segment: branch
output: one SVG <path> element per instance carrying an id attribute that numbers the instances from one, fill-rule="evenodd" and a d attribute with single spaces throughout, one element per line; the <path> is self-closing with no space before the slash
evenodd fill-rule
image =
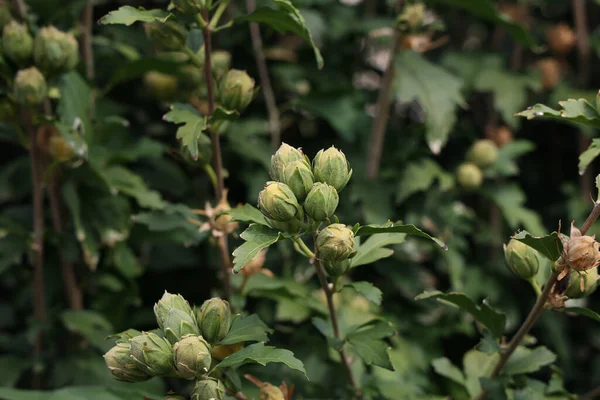
<path id="1" fill-rule="evenodd" d="M 92 34 L 94 21 L 93 5 L 94 0 L 88 0 L 88 3 L 84 9 L 81 24 L 81 36 L 82 49 L 81 49 L 86 69 L 86 78 L 91 85 L 95 78 L 95 73 L 94 58 L 92 42 L 93 38 Z M 90 117 L 92 117 L 95 109 L 95 94 L 94 90 L 90 90 L 90 102 L 91 106 L 89 111 Z"/>
<path id="2" fill-rule="evenodd" d="M 265 58 L 259 25 L 256 23 L 249 24 L 253 48 L 262 89 L 267 109 L 269 122 L 268 123 L 268 128 L 271 138 L 271 146 L 276 149 L 281 144 L 281 132 L 280 115 L 276 104 L 275 95 L 271 83 Z M 246 0 L 246 7 L 249 14 L 256 9 L 255 0 Z"/>

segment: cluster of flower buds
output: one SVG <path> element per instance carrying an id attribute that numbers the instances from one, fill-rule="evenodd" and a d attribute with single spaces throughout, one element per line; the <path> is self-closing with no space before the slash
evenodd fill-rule
<path id="1" fill-rule="evenodd" d="M 491 166 L 498 159 L 498 147 L 495 142 L 489 139 L 480 139 L 471 146 L 467 153 L 467 161 L 463 162 L 457 169 L 456 174 L 458 183 L 464 188 L 468 190 L 472 190 L 478 188 L 483 182 L 483 170 Z"/>
<path id="2" fill-rule="evenodd" d="M 216 344 L 226 336 L 231 327 L 233 317 L 228 303 L 220 298 L 208 299 L 197 312 L 181 295 L 174 295 L 166 292 L 154 307 L 154 313 L 160 329 L 155 332 L 143 332 L 124 342 L 118 343 L 106 353 L 104 357 L 107 366 L 116 379 L 128 382 L 136 382 L 143 381 L 155 376 L 184 378 L 197 380 L 192 397 L 197 400 L 224 399 L 225 389 L 222 382 L 207 375 L 214 359 L 219 361 L 243 348 L 243 342 L 222 347 Z M 166 398 L 177 399 L 177 395 L 171 395 Z"/>

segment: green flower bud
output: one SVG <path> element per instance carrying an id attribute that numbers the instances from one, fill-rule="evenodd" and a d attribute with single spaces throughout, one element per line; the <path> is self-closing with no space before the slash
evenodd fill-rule
<path id="1" fill-rule="evenodd" d="M 229 332 L 232 322 L 232 316 L 229 304 L 228 302 L 219 298 L 212 298 L 205 301 L 198 312 L 198 324 L 202 335 L 209 343 L 214 344 L 220 341 Z"/>
<path id="2" fill-rule="evenodd" d="M 474 164 L 469 162 L 465 162 L 460 165 L 457 170 L 456 174 L 458 183 L 464 188 L 468 190 L 472 190 L 478 188 L 481 184 L 483 180 L 483 175 L 480 169 Z"/>
<path id="3" fill-rule="evenodd" d="M 34 67 L 29 67 L 31 68 L 24 69 L 17 72 L 14 82 L 13 92 L 17 102 L 23 105 L 36 105 L 41 103 L 47 95 L 47 86 L 45 78 L 38 69 Z"/>
<path id="4" fill-rule="evenodd" d="M 128 382 L 139 382 L 148 380 L 151 376 L 140 369 L 136 363 L 130 357 L 130 343 L 119 343 L 112 348 L 103 356 L 106 364 L 113 376 L 118 380 Z"/>
<path id="5" fill-rule="evenodd" d="M 161 298 L 154 306 L 153 310 L 158 324 L 161 330 L 166 327 L 165 322 L 168 316 L 170 310 L 175 309 L 179 310 L 195 318 L 195 315 L 188 301 L 182 296 L 178 294 L 177 295 L 171 294 L 166 291 Z"/>
<path id="6" fill-rule="evenodd" d="M 207 373 L 212 361 L 211 356 L 210 346 L 201 336 L 193 335 L 186 335 L 181 340 L 174 344 L 173 349 L 176 367 L 180 376 L 187 379 L 197 378 Z"/>
<path id="7" fill-rule="evenodd" d="M 3 28 L 2 43 L 2 49 L 7 58 L 20 65 L 24 64 L 31 56 L 33 48 L 33 39 L 29 33 L 27 26 L 14 21 L 12 21 Z"/>
<path id="8" fill-rule="evenodd" d="M 316 241 L 316 245 L 319 259 L 326 261 L 342 261 L 352 257 L 355 255 L 354 244 L 354 232 L 343 224 L 331 224 L 323 229 L 318 235 Z"/>
<path id="9" fill-rule="evenodd" d="M 272 181 L 268 181 L 263 190 L 259 193 L 258 206 L 262 213 L 267 217 L 274 220 L 283 222 L 292 220 L 300 213 L 302 213 L 301 208 L 292 190 L 286 185 L 282 183 Z"/>
<path id="10" fill-rule="evenodd" d="M 345 274 L 350 268 L 350 260 L 345 260 L 341 261 L 326 261 L 323 263 L 326 271 L 330 276 L 335 277 L 341 276 Z"/>
<path id="11" fill-rule="evenodd" d="M 160 101 L 169 101 L 174 99 L 178 93 L 178 82 L 177 77 L 156 71 L 151 71 L 144 74 L 143 80 L 145 85 L 153 96 Z"/>
<path id="12" fill-rule="evenodd" d="M 269 383 L 265 383 L 261 388 L 259 395 L 259 400 L 285 400 L 285 396 L 281 390 L 281 389 Z"/>
<path id="13" fill-rule="evenodd" d="M 144 371 L 153 376 L 159 376 L 168 375 L 175 371 L 175 367 L 173 364 L 173 350 L 171 345 L 168 340 L 153 333 L 147 333 L 145 332 L 130 339 L 130 354 L 133 361 Z"/>
<path id="14" fill-rule="evenodd" d="M 0 1 L 0 30 L 4 28 L 13 18 L 10 9 L 7 4 L 4 3 Z"/>
<path id="15" fill-rule="evenodd" d="M 197 381 L 195 385 L 194 390 L 191 396 L 191 400 L 223 400 L 225 397 L 225 388 L 222 382 L 216 379 L 212 378 L 208 378 L 206 379 Z"/>
<path id="16" fill-rule="evenodd" d="M 245 71 L 232 69 L 223 76 L 219 82 L 217 93 L 217 102 L 226 109 L 241 111 L 247 107 L 254 97 L 254 92 L 255 82 Z"/>
<path id="17" fill-rule="evenodd" d="M 184 335 L 196 335 L 200 334 L 194 313 L 190 314 L 178 309 L 173 308 L 168 312 L 164 322 L 164 330 L 165 336 L 170 343 L 173 344 L 180 340 Z"/>
<path id="18" fill-rule="evenodd" d="M 537 273 L 539 269 L 539 261 L 536 255 L 536 250 L 525 244 L 515 239 L 511 239 L 507 245 L 504 245 L 504 250 L 506 265 L 511 272 L 522 279 L 529 279 L 534 277 Z"/>
<path id="19" fill-rule="evenodd" d="M 170 51 L 180 51 L 186 44 L 186 33 L 180 25 L 174 22 L 169 21 L 164 23 L 160 22 L 146 23 L 144 27 L 147 36 L 150 40 L 155 48 L 159 50 Z"/>
<path id="20" fill-rule="evenodd" d="M 343 152 L 333 146 L 326 150 L 320 150 L 314 158 L 313 161 L 313 171 L 316 181 L 326 183 L 334 187 L 339 193 L 344 188 L 350 179 L 352 174 L 352 170 Z"/>
<path id="21" fill-rule="evenodd" d="M 472 145 L 467 154 L 467 159 L 472 162 L 476 165 L 481 168 L 485 168 L 493 164 L 497 160 L 498 154 L 498 149 L 496 145 L 492 140 L 488 139 L 482 139 L 478 140 Z"/>
<path id="22" fill-rule="evenodd" d="M 339 202 L 339 197 L 338 193 L 334 187 L 327 184 L 326 183 L 316 182 L 312 187 L 308 194 L 304 203 L 304 208 L 307 215 L 316 221 L 324 221 L 334 214 Z"/>
<path id="23" fill-rule="evenodd" d="M 273 179 L 277 181 L 281 181 L 282 173 L 285 166 L 292 162 L 296 161 L 305 160 L 305 157 L 301 150 L 293 147 L 283 142 L 276 152 L 271 158 L 271 165 L 270 174 Z"/>
<path id="24" fill-rule="evenodd" d="M 205 9 L 209 9 L 211 5 L 211 0 L 172 0 L 173 4 L 177 10 L 185 14 L 197 14 L 201 11 Z"/>
<path id="25" fill-rule="evenodd" d="M 292 161 L 284 167 L 281 174 L 281 182 L 288 185 L 296 197 L 299 202 L 303 201 L 313 186 L 314 180 L 313 174 L 309 164 L 304 160 Z"/>
<path id="26" fill-rule="evenodd" d="M 218 76 L 222 75 L 230 68 L 231 62 L 231 54 L 227 51 L 215 51 L 211 53 L 212 68 L 214 73 Z"/>
<path id="27" fill-rule="evenodd" d="M 597 288 L 600 281 L 599 280 L 598 268 L 594 268 L 581 273 L 571 270 L 569 278 L 569 285 L 563 294 L 569 298 L 577 299 L 586 297 L 593 293 Z M 582 285 L 581 281 L 583 278 L 583 292 L 581 289 Z"/>
<path id="28" fill-rule="evenodd" d="M 58 74 L 66 72 L 75 68 L 79 61 L 79 56 L 78 43 L 73 34 L 60 31 L 51 25 L 40 29 L 34 41 L 33 53 L 35 64 L 43 71 L 48 74 Z"/>

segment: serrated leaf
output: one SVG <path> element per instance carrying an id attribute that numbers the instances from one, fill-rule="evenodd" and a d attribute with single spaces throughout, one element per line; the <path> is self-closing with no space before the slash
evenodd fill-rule
<path id="1" fill-rule="evenodd" d="M 235 318 L 229 331 L 225 337 L 217 344 L 222 345 L 227 345 L 241 342 L 250 341 L 264 342 L 268 341 L 268 333 L 274 332 L 255 314 L 247 316 L 239 316 Z"/>
<path id="2" fill-rule="evenodd" d="M 166 234 L 163 240 L 168 241 L 180 242 L 189 245 L 197 244 L 203 240 L 208 236 L 208 231 L 200 231 L 195 224 L 191 223 L 190 219 L 199 221 L 194 213 L 186 206 L 182 204 L 167 204 L 164 209 L 141 213 L 131 217 L 134 222 L 145 225 L 150 231 L 162 233 Z"/>
<path id="3" fill-rule="evenodd" d="M 119 166 L 112 166 L 107 168 L 103 168 L 97 171 L 109 187 L 111 191 L 120 192 L 134 198 L 141 207 L 156 209 L 162 209 L 166 206 L 166 202 L 162 198 L 159 192 L 149 189 L 144 181 L 142 177 L 123 167 Z"/>
<path id="4" fill-rule="evenodd" d="M 353 282 L 345 285 L 344 288 L 351 288 L 360 293 L 368 300 L 372 302 L 377 305 L 380 305 L 382 300 L 382 294 L 381 290 L 374 286 L 371 282 L 361 281 L 359 282 Z"/>
<path id="5" fill-rule="evenodd" d="M 242 20 L 265 24 L 282 33 L 291 32 L 301 37 L 305 40 L 312 46 L 317 63 L 318 68 L 321 69 L 324 64 L 323 58 L 318 48 L 314 42 L 311 34 L 302 15 L 296 7 L 288 0 L 270 0 L 276 7 L 266 6 L 260 7 L 250 14 L 239 19 Z"/>
<path id="6" fill-rule="evenodd" d="M 429 158 L 425 158 L 416 162 L 409 164 L 404 171 L 400 179 L 396 193 L 398 203 L 401 203 L 414 194 L 418 192 L 425 191 L 431 187 L 436 181 L 439 182 L 440 189 L 443 191 L 450 189 L 454 184 L 454 179 L 452 175 L 442 169 L 436 162 Z"/>
<path id="7" fill-rule="evenodd" d="M 474 349 L 465 353 L 463 357 L 463 367 L 466 379 L 465 385 L 471 397 L 474 397 L 480 394 L 482 390 L 480 382 L 482 377 L 489 377 L 497 363 L 500 356 L 498 353 L 494 354 L 487 354 Z"/>
<path id="8" fill-rule="evenodd" d="M 538 371 L 540 368 L 553 363 L 556 359 L 556 355 L 545 347 L 544 346 L 540 346 L 534 349 L 530 349 L 522 346 L 519 346 L 508 360 L 503 370 L 503 374 L 508 375 L 516 375 L 530 373 Z"/>
<path id="9" fill-rule="evenodd" d="M 391 361 L 389 353 L 391 347 L 383 339 L 394 334 L 395 330 L 386 321 L 374 320 L 360 326 L 346 335 L 345 343 L 344 347 L 360 356 L 367 365 L 376 365 L 389 370 L 394 371 L 394 367 Z"/>
<path id="10" fill-rule="evenodd" d="M 82 217 L 81 205 L 78 193 L 74 184 L 72 181 L 67 181 L 63 184 L 62 191 L 62 195 L 69 210 L 74 224 L 76 237 L 81 246 L 84 260 L 90 270 L 94 271 L 98 265 L 99 257 L 99 243 L 88 224 Z"/>
<path id="11" fill-rule="evenodd" d="M 545 230 L 540 217 L 536 212 L 525 207 L 526 198 L 522 189 L 516 184 L 505 184 L 492 187 L 481 192 L 499 207 L 503 216 L 510 227 L 515 230 L 523 227 L 528 230 L 537 234 L 542 234 Z"/>
<path id="12" fill-rule="evenodd" d="M 574 313 L 578 315 L 587 317 L 597 321 L 600 322 L 600 314 L 588 308 L 582 307 L 566 307 L 561 309 L 557 309 L 555 310 L 570 313 Z"/>
<path id="13" fill-rule="evenodd" d="M 104 25 L 111 24 L 122 24 L 128 26 L 136 22 L 156 22 L 154 21 L 164 22 L 172 15 L 166 11 L 158 9 L 153 9 L 147 10 L 142 7 L 123 6 L 118 9 L 110 12 L 101 18 L 99 22 Z"/>
<path id="14" fill-rule="evenodd" d="M 306 372 L 302 361 L 298 360 L 291 351 L 277 348 L 270 346 L 265 346 L 264 343 L 255 343 L 229 356 L 219 363 L 215 368 L 223 368 L 234 367 L 250 363 L 257 363 L 263 366 L 269 363 L 282 363 L 290 368 L 302 372 L 306 377 Z"/>
<path id="15" fill-rule="evenodd" d="M 383 234 L 378 234 L 370 237 L 358 246 L 356 255 L 351 260 L 351 268 L 372 263 L 384 258 L 390 257 L 395 252 L 392 250 L 385 247 L 389 245 L 403 243 L 405 240 L 406 234 L 402 233 L 387 233 Z"/>
<path id="16" fill-rule="evenodd" d="M 489 329 L 495 338 L 499 338 L 503 335 L 506 323 L 506 315 L 497 311 L 485 303 L 478 305 L 463 293 L 455 292 L 444 293 L 439 291 L 426 291 L 416 297 L 416 300 L 433 299 L 454 305 L 466 311 L 474 317 L 478 321 Z"/>
<path id="17" fill-rule="evenodd" d="M 589 165 L 600 155 L 600 139 L 597 138 L 592 140 L 592 142 L 588 148 L 584 152 L 580 154 L 579 159 L 578 169 L 580 174 L 584 174 Z"/>
<path id="18" fill-rule="evenodd" d="M 465 385 L 465 378 L 463 372 L 457 367 L 446 357 L 443 357 L 432 360 L 431 364 L 434 370 L 437 374 L 445 377 L 461 385 Z"/>
<path id="19" fill-rule="evenodd" d="M 262 225 L 252 224 L 239 236 L 246 241 L 233 252 L 234 258 L 234 272 L 239 272 L 244 265 L 255 257 L 262 250 L 277 242 L 280 238 L 279 231 L 273 229 Z"/>
<path id="20" fill-rule="evenodd" d="M 188 150 L 193 159 L 197 159 L 199 154 L 199 142 L 201 141 L 203 145 L 210 145 L 210 139 L 202 133 L 207 129 L 207 118 L 199 114 L 195 109 L 188 105 L 176 103 L 171 106 L 171 110 L 163 116 L 163 120 L 177 124 L 184 124 L 178 128 L 176 136 Z"/>
<path id="21" fill-rule="evenodd" d="M 528 118 L 526 119 L 543 118 L 547 118 L 559 120 L 565 122 L 570 122 L 592 127 L 596 128 L 600 128 L 600 116 L 593 105 L 584 99 L 571 99 L 558 102 L 562 106 L 562 110 L 556 110 L 542 104 L 537 104 L 514 115 L 519 116 Z"/>
<path id="22" fill-rule="evenodd" d="M 386 224 L 380 225 L 369 225 L 361 226 L 355 231 L 355 235 L 358 236 L 370 235 L 384 233 L 402 233 L 419 236 L 429 239 L 433 241 L 441 247 L 446 250 L 447 250 L 446 244 L 436 238 L 431 236 L 417 228 L 415 225 L 409 224 L 405 225 L 393 223 L 391 221 Z"/>
<path id="23" fill-rule="evenodd" d="M 482 339 L 481 340 L 476 347 L 476 349 L 484 353 L 489 354 L 493 354 L 499 352 L 501 349 L 499 344 L 496 339 L 492 336 L 490 330 L 484 330 Z"/>
<path id="24" fill-rule="evenodd" d="M 557 261 L 563 250 L 563 246 L 558 233 L 554 232 L 545 236 L 532 236 L 528 231 L 521 231 L 512 236 L 512 238 L 520 241 L 535 249 L 551 261 Z"/>
<path id="25" fill-rule="evenodd" d="M 463 81 L 444 69 L 430 62 L 418 53 L 407 51 L 401 51 L 395 61 L 397 73 L 393 83 L 393 90 L 396 98 L 403 102 L 419 101 L 425 112 L 426 139 L 431 151 L 435 154 L 439 153 L 447 141 L 448 136 L 456 121 L 457 106 L 465 104 L 461 91 L 463 87 Z"/>
<path id="26" fill-rule="evenodd" d="M 247 203 L 246 203 L 241 206 L 230 209 L 226 213 L 233 217 L 233 220 L 240 222 L 259 223 L 257 224 L 268 226 L 268 221 L 264 215 L 255 207 Z"/>
<path id="27" fill-rule="evenodd" d="M 67 330 L 79 334 L 88 340 L 95 347 L 103 351 L 107 351 L 113 345 L 105 340 L 108 335 L 113 331 L 110 322 L 102 315 L 97 312 L 90 310 L 66 310 L 61 315 L 61 319 Z"/>

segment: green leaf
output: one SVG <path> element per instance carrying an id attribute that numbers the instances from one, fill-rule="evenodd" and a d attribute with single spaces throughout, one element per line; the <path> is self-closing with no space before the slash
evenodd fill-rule
<path id="1" fill-rule="evenodd" d="M 215 368 L 221 368 L 234 367 L 249 363 L 257 363 L 264 366 L 268 363 L 282 363 L 290 368 L 302 372 L 306 377 L 306 372 L 302 361 L 298 360 L 291 351 L 282 349 L 277 349 L 271 346 L 265 346 L 264 343 L 255 343 L 229 356 L 219 363 Z"/>
<path id="2" fill-rule="evenodd" d="M 537 104 L 521 112 L 515 115 L 528 118 L 526 119 L 543 118 L 555 119 L 565 122 L 571 122 L 595 128 L 600 128 L 600 116 L 593 105 L 584 99 L 571 99 L 558 102 L 562 106 L 562 110 L 555 110 L 543 104 Z"/>
<path id="3" fill-rule="evenodd" d="M 126 82 L 144 75 L 146 72 L 154 71 L 177 76 L 185 77 L 185 75 L 180 73 L 179 69 L 182 63 L 169 59 L 158 57 L 144 57 L 119 66 L 110 76 L 104 90 L 105 94 L 121 83 Z"/>
<path id="4" fill-rule="evenodd" d="M 371 282 L 361 281 L 359 282 L 353 282 L 345 285 L 344 288 L 351 288 L 360 293 L 368 300 L 372 302 L 377 305 L 380 305 L 382 300 L 382 294 L 381 290 L 374 286 Z"/>
<path id="5" fill-rule="evenodd" d="M 76 237 L 80 244 L 85 262 L 92 271 L 96 270 L 97 265 L 99 261 L 99 244 L 88 223 L 82 217 L 81 205 L 78 193 L 74 184 L 72 181 L 67 181 L 63 184 L 62 191 L 63 197 L 72 217 L 75 230 Z"/>
<path id="6" fill-rule="evenodd" d="M 522 346 L 519 346 L 508 360 L 503 370 L 503 374 L 508 375 L 516 375 L 530 373 L 538 371 L 540 368 L 553 363 L 556 359 L 556 355 L 545 347 L 544 346 L 540 346 L 534 349 L 530 349 Z"/>
<path id="7" fill-rule="evenodd" d="M 445 191 L 454 186 L 454 179 L 452 175 L 442 169 L 436 162 L 429 158 L 425 158 L 410 164 L 405 168 L 399 181 L 398 188 L 396 194 L 398 203 L 401 203 L 415 193 L 428 190 L 433 185 L 435 181 L 439 181 L 440 190 Z"/>
<path id="8" fill-rule="evenodd" d="M 592 142 L 588 148 L 584 152 L 580 154 L 579 159 L 578 169 L 580 174 L 583 175 L 588 166 L 600 155 L 600 139 L 597 138 L 592 140 Z"/>
<path id="9" fill-rule="evenodd" d="M 501 349 L 499 344 L 495 338 L 491 334 L 490 330 L 484 330 L 482 339 L 481 340 L 476 347 L 476 349 L 484 353 L 489 354 L 499 353 Z"/>
<path id="10" fill-rule="evenodd" d="M 274 332 L 255 314 L 248 316 L 239 316 L 235 318 L 229 331 L 225 337 L 217 344 L 222 345 L 227 345 L 241 342 L 250 341 L 264 342 L 268 341 L 268 333 Z"/>
<path id="11" fill-rule="evenodd" d="M 540 217 L 537 213 L 529 209 L 524 206 L 526 199 L 525 195 L 521 188 L 516 184 L 504 184 L 494 186 L 488 189 L 482 190 L 482 193 L 499 207 L 506 221 L 511 228 L 516 230 L 523 227 L 528 230 L 537 234 L 542 234 L 545 230 Z"/>
<path id="12" fill-rule="evenodd" d="M 394 367 L 391 361 L 389 353 L 390 348 L 389 344 L 381 340 L 392 335 L 396 332 L 389 323 L 379 320 L 374 320 L 360 326 L 346 335 L 345 343 L 344 347 L 360 356 L 367 365 L 376 365 L 389 370 L 393 371 Z"/>
<path id="13" fill-rule="evenodd" d="M 165 10 L 155 9 L 147 10 L 142 7 L 136 8 L 129 6 L 123 6 L 118 9 L 110 12 L 99 20 L 100 24 L 123 24 L 129 26 L 136 22 L 164 22 L 172 15 Z"/>
<path id="14" fill-rule="evenodd" d="M 60 98 L 57 108 L 57 112 L 59 116 L 59 121 L 64 125 L 69 128 L 69 133 L 74 134 L 74 131 L 81 131 L 82 135 L 92 136 L 92 125 L 89 119 L 90 105 L 90 97 L 91 89 L 82 77 L 76 71 L 72 71 L 62 75 L 59 82 Z M 63 133 L 63 129 L 60 130 L 62 135 L 78 154 L 81 152 L 76 143 L 71 143 L 71 138 Z"/>
<path id="15" fill-rule="evenodd" d="M 563 312 L 572 313 L 590 318 L 599 322 L 600 322 L 600 314 L 588 308 L 582 307 L 564 307 L 566 308 L 559 309 L 555 309 L 555 310 Z"/>
<path id="16" fill-rule="evenodd" d="M 492 372 L 496 365 L 500 356 L 498 353 L 494 354 L 487 354 L 474 349 L 465 353 L 463 357 L 463 367 L 466 378 L 465 385 L 471 397 L 473 398 L 481 393 L 482 389 L 480 382 L 481 377 L 490 377 Z"/>
<path id="17" fill-rule="evenodd" d="M 107 184 L 111 191 L 120 192 L 134 198 L 138 203 L 142 207 L 154 209 L 162 209 L 166 206 L 166 202 L 162 198 L 159 192 L 149 189 L 144 181 L 142 177 L 121 166 L 112 166 L 110 167 L 101 169 L 97 171 Z"/>
<path id="18" fill-rule="evenodd" d="M 442 357 L 432 360 L 431 364 L 434 370 L 437 374 L 445 377 L 461 385 L 465 385 L 465 378 L 463 372 L 453 364 L 447 357 Z"/>
<path id="19" fill-rule="evenodd" d="M 485 170 L 485 176 L 491 178 L 511 176 L 518 175 L 519 169 L 515 160 L 519 157 L 532 151 L 535 149 L 535 145 L 531 142 L 526 140 L 513 140 L 498 150 L 498 158 L 492 165 Z"/>
<path id="20" fill-rule="evenodd" d="M 416 300 L 433 299 L 454 305 L 468 312 L 478 321 L 489 329 L 495 338 L 500 338 L 503 334 L 506 323 L 506 318 L 505 314 L 498 312 L 484 302 L 480 305 L 475 304 L 472 300 L 463 293 L 455 292 L 444 293 L 439 291 L 426 291 L 416 297 Z"/>
<path id="21" fill-rule="evenodd" d="M 61 315 L 61 319 L 66 328 L 70 331 L 79 334 L 89 341 L 92 345 L 103 351 L 107 351 L 113 345 L 106 341 L 106 337 L 110 335 L 113 330 L 112 325 L 107 321 L 103 315 L 91 310 L 66 310 Z"/>
<path id="22" fill-rule="evenodd" d="M 259 223 L 257 224 L 268 226 L 268 221 L 264 215 L 255 207 L 247 203 L 243 205 L 229 210 L 226 213 L 233 217 L 233 220 L 240 222 Z"/>
<path id="23" fill-rule="evenodd" d="M 418 53 L 407 51 L 401 51 L 397 57 L 395 63 L 397 71 L 396 78 L 392 84 L 396 99 L 403 102 L 419 101 L 425 112 L 426 139 L 431 151 L 435 154 L 439 153 L 447 141 L 448 136 L 456 121 L 457 106 L 466 104 L 461 92 L 463 85 L 463 81 L 442 68 L 430 62 Z"/>
<path id="24" fill-rule="evenodd" d="M 167 204 L 163 210 L 156 210 L 151 212 L 141 213 L 131 217 L 134 222 L 145 225 L 151 232 L 161 232 L 167 234 L 166 240 L 181 242 L 187 245 L 192 245 L 198 243 L 207 237 L 208 231 L 201 231 L 193 224 L 188 220 L 191 218 L 199 222 L 196 216 L 188 207 L 182 204 Z"/>
<path id="25" fill-rule="evenodd" d="M 265 24 L 282 33 L 291 32 L 301 37 L 308 42 L 312 46 L 319 69 L 323 68 L 324 63 L 323 58 L 318 48 L 314 42 L 311 34 L 307 27 L 304 19 L 298 9 L 294 6 L 290 0 L 269 0 L 276 5 L 276 7 L 266 6 L 261 7 L 250 14 L 239 19 L 242 20 Z"/>
<path id="26" fill-rule="evenodd" d="M 262 225 L 252 224 L 239 236 L 246 241 L 233 252 L 234 258 L 234 270 L 236 273 L 240 271 L 243 266 L 254 258 L 259 252 L 275 243 L 280 239 L 280 235 L 279 231 L 273 229 Z"/>
<path id="27" fill-rule="evenodd" d="M 210 145 L 210 139 L 202 133 L 207 129 L 207 118 L 200 115 L 193 107 L 178 103 L 171 105 L 171 111 L 164 115 L 163 120 L 177 124 L 184 124 L 178 128 L 176 136 L 189 151 L 193 159 L 198 159 L 199 151 L 199 141 Z"/>
<path id="28" fill-rule="evenodd" d="M 120 242 L 115 245 L 112 254 L 112 261 L 119 272 L 128 279 L 134 279 L 142 275 L 143 269 L 139 261 L 129 246 L 124 242 Z"/>
<path id="29" fill-rule="evenodd" d="M 558 233 L 554 232 L 545 236 L 532 236 L 528 231 L 522 231 L 512 236 L 512 238 L 520 241 L 535 249 L 551 261 L 557 261 L 563 250 L 563 246 Z"/>
<path id="30" fill-rule="evenodd" d="M 436 238 L 431 236 L 417 228 L 416 226 L 411 224 L 405 225 L 399 225 L 390 221 L 386 224 L 380 225 L 369 225 L 361 226 L 356 230 L 355 235 L 358 236 L 370 235 L 384 233 L 402 233 L 419 236 L 429 239 L 433 241 L 445 250 L 447 250 L 446 244 Z"/>
<path id="31" fill-rule="evenodd" d="M 142 332 L 131 328 L 128 330 L 108 336 L 106 339 L 114 339 L 116 344 L 121 343 L 126 343 L 132 338 L 136 336 L 138 336 L 142 334 Z"/>
<path id="32" fill-rule="evenodd" d="M 432 3 L 443 4 L 453 7 L 460 8 L 483 20 L 490 22 L 497 25 L 501 25 L 516 41 L 525 46 L 530 47 L 535 45 L 535 41 L 529 33 L 525 25 L 511 21 L 510 17 L 500 12 L 491 0 L 428 0 Z"/>
<path id="33" fill-rule="evenodd" d="M 350 268 L 354 268 L 359 266 L 373 263 L 384 258 L 390 257 L 395 251 L 385 247 L 389 245 L 403 243 L 406 237 L 406 233 L 380 233 L 380 234 L 372 236 L 360 244 L 356 250 L 356 255 L 350 260 L 351 264 Z"/>

